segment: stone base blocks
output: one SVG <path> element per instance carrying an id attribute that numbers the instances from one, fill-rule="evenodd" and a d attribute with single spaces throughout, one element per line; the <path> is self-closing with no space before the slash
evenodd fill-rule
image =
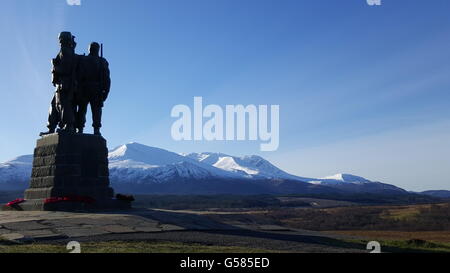
<path id="1" fill-rule="evenodd" d="M 31 176 L 30 187 L 25 192 L 24 198 L 25 202 L 14 205 L 12 209 L 23 210 L 65 210 L 69 211 L 78 210 L 113 209 L 123 209 L 130 208 L 129 202 L 114 199 L 114 191 L 109 185 L 108 152 L 106 140 L 100 136 L 84 134 L 72 134 L 56 133 L 44 137 L 38 140 L 34 153 L 33 167 Z M 49 202 L 49 198 L 66 198 L 81 199 L 81 200 L 73 201 Z M 82 200 L 90 200 L 92 202 L 86 202 Z"/>

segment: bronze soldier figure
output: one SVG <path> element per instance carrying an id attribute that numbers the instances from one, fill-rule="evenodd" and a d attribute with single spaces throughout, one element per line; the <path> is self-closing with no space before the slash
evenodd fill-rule
<path id="1" fill-rule="evenodd" d="M 101 122 L 102 114 L 102 107 L 104 106 L 104 102 L 107 98 L 110 90 L 111 83 L 109 65 L 107 61 L 103 56 L 99 56 L 100 46 L 98 43 L 94 42 L 90 44 L 88 56 L 81 56 L 80 69 L 80 86 L 79 93 L 76 97 L 77 110 L 76 117 L 76 126 L 78 130 L 78 133 L 83 133 L 86 121 L 86 115 L 88 104 L 90 104 L 92 114 L 94 133 L 94 135 L 101 135 L 100 130 L 102 126 Z"/>
<path id="2" fill-rule="evenodd" d="M 59 40 L 61 47 L 59 54 L 52 61 L 53 66 L 52 73 L 52 82 L 56 89 L 55 94 L 52 100 L 49 112 L 48 122 L 47 126 L 49 130 L 40 134 L 41 136 L 54 133 L 58 124 L 63 132 L 71 133 L 75 132 L 74 126 L 75 120 L 73 105 L 73 100 L 77 87 L 77 73 L 79 58 L 75 53 L 75 49 L 76 45 L 75 38 L 70 32 L 61 32 L 59 36 Z"/>

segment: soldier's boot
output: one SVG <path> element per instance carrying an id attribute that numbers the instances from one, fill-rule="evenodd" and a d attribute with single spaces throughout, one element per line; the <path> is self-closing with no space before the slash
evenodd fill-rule
<path id="1" fill-rule="evenodd" d="M 66 133 L 73 134 L 75 133 L 75 129 L 73 125 L 70 125 L 68 124 L 60 131 Z"/>
<path id="2" fill-rule="evenodd" d="M 84 128 L 78 128 L 77 131 L 78 134 L 83 134 L 84 132 Z"/>
<path id="3" fill-rule="evenodd" d="M 101 136 L 100 128 L 96 128 L 98 127 L 94 128 L 94 135 L 99 136 Z"/>
<path id="4" fill-rule="evenodd" d="M 38 135 L 42 137 L 43 136 L 49 135 L 55 133 L 55 129 L 53 128 L 48 128 L 50 129 L 46 132 L 42 132 Z"/>

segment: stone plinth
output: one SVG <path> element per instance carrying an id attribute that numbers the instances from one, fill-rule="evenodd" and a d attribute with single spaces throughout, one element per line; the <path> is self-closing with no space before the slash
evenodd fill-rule
<path id="1" fill-rule="evenodd" d="M 42 138 L 37 141 L 37 145 L 34 151 L 33 167 L 31 176 L 30 187 L 25 192 L 25 202 L 13 206 L 12 209 L 23 210 L 76 210 L 129 208 L 131 203 L 114 199 L 114 191 L 109 185 L 108 152 L 106 141 L 103 137 L 99 136 L 83 134 L 70 134 L 56 133 Z M 65 201 L 50 203 L 48 198 L 69 198 L 74 199 L 82 199 L 77 201 Z"/>

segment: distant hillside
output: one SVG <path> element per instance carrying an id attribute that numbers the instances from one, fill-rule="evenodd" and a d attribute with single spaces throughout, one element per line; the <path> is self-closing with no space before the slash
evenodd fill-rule
<path id="1" fill-rule="evenodd" d="M 444 198 L 450 198 L 450 191 L 444 190 L 431 190 L 427 191 L 424 191 L 420 193 L 422 194 L 435 197 Z"/>

